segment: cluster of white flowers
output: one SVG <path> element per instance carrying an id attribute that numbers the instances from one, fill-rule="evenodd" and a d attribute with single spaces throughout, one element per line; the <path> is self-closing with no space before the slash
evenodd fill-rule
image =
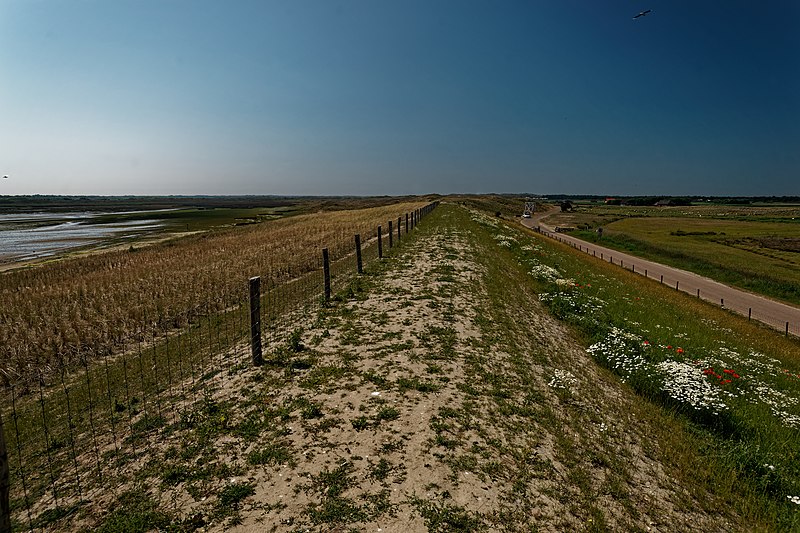
<path id="1" fill-rule="evenodd" d="M 511 248 L 513 243 L 517 243 L 516 239 L 510 236 L 501 234 L 497 234 L 492 237 L 497 241 L 499 245 L 504 247 Z"/>
<path id="2" fill-rule="evenodd" d="M 543 250 L 541 246 L 532 244 L 527 244 L 523 246 L 522 245 L 522 250 L 528 251 L 531 252 L 542 252 Z"/>
<path id="3" fill-rule="evenodd" d="M 559 388 L 568 390 L 572 387 L 578 384 L 577 378 L 570 372 L 566 370 L 556 369 L 552 378 L 548 383 L 548 386 L 558 389 Z"/>
<path id="4" fill-rule="evenodd" d="M 657 364 L 656 367 L 665 377 L 662 388 L 670 397 L 676 400 L 687 403 L 697 409 L 708 409 L 715 414 L 728 409 L 722 397 L 720 388 L 713 386 L 707 379 L 702 370 L 695 366 L 681 362 L 668 360 Z"/>
<path id="5" fill-rule="evenodd" d="M 562 304 L 568 309 L 570 313 L 580 318 L 588 317 L 590 312 L 601 310 L 606 303 L 601 299 L 583 294 L 570 291 L 563 292 L 539 293 L 539 300 L 545 303 L 550 303 L 557 301 Z M 568 280 L 565 286 L 574 285 L 574 282 Z"/>
<path id="6" fill-rule="evenodd" d="M 749 398 L 751 401 L 763 403 L 769 406 L 774 412 L 783 410 L 791 407 L 798 406 L 798 397 L 790 396 L 784 392 L 776 390 L 763 381 L 756 379 L 752 379 L 752 385 L 751 390 L 752 396 Z"/>
<path id="7" fill-rule="evenodd" d="M 698 349 L 682 351 L 659 343 L 649 344 L 642 335 L 650 335 L 636 319 L 628 321 L 628 326 L 639 334 L 614 327 L 603 340 L 590 346 L 588 352 L 616 372 L 624 383 L 634 374 L 644 373 L 663 376 L 662 390 L 673 399 L 718 415 L 733 406 L 732 400 L 765 405 L 782 424 L 800 429 L 800 397 L 795 389 L 785 388 L 784 384 L 800 376 L 784 370 L 784 363 L 756 351 L 740 352 L 723 343 L 704 354 L 697 354 Z M 538 261 L 549 254 L 547 248 L 531 242 L 523 242 L 505 233 L 508 229 L 495 219 L 475 211 L 472 215 L 472 220 L 490 228 L 495 241 L 501 246 L 510 248 L 514 243 L 522 244 L 522 249 L 529 253 L 522 260 L 530 267 L 529 274 L 539 281 L 557 286 L 553 292 L 539 294 L 540 301 L 582 320 L 598 320 L 595 311 L 605 308 L 605 301 L 578 289 L 575 280 L 567 277 L 557 268 Z M 602 274 L 591 275 L 594 294 L 613 293 L 615 298 L 636 304 L 639 298 L 626 292 L 626 288 L 614 284 L 613 280 Z M 660 338 L 667 333 L 674 343 L 685 345 L 690 341 L 688 331 L 672 331 L 672 326 L 653 324 L 653 333 Z M 567 371 L 556 370 L 548 385 L 554 388 L 566 389 L 575 384 L 574 377 Z M 719 332 L 732 332 L 711 319 L 701 318 L 701 322 Z M 669 358 L 656 365 L 649 357 L 661 357 L 665 355 Z M 799 497 L 789 497 L 795 503 L 800 504 Z"/>
<path id="8" fill-rule="evenodd" d="M 606 359 L 608 365 L 622 376 L 623 382 L 634 373 L 647 368 L 649 364 L 647 360 L 642 357 L 638 349 L 633 348 L 642 345 L 642 337 L 615 327 L 609 333 L 605 339 L 590 346 L 587 351 L 597 359 Z"/>
<path id="9" fill-rule="evenodd" d="M 529 274 L 533 276 L 537 279 L 541 281 L 550 282 L 554 283 L 559 279 L 561 279 L 561 275 L 559 271 L 552 267 L 546 265 L 540 264 L 535 264 L 529 272 Z"/>
<path id="10" fill-rule="evenodd" d="M 476 223 L 494 228 L 498 228 L 499 224 L 493 219 L 487 216 L 480 212 L 476 211 L 471 211 L 471 220 Z"/>
<path id="11" fill-rule="evenodd" d="M 773 385 L 756 376 L 767 377 L 778 377 L 784 375 L 780 361 L 758 352 L 751 351 L 748 355 L 743 356 L 725 345 L 721 345 L 714 350 L 714 356 L 696 360 L 695 367 L 700 369 L 711 368 L 715 369 L 719 372 L 726 368 L 735 368 L 741 377 L 733 379 L 740 384 L 736 387 L 720 389 L 720 396 L 730 398 L 740 398 L 752 404 L 763 404 L 769 407 L 773 416 L 780 420 L 782 424 L 789 427 L 800 428 L 800 414 L 796 414 L 800 405 L 800 398 L 789 393 L 775 389 Z"/>
<path id="12" fill-rule="evenodd" d="M 795 504 L 800 505 L 800 496 L 787 496 L 787 497 L 791 502 Z"/>
<path id="13" fill-rule="evenodd" d="M 784 425 L 795 428 L 800 429 L 800 416 L 789 413 L 785 411 L 772 409 L 772 413 L 774 416 L 782 421 Z"/>
<path id="14" fill-rule="evenodd" d="M 767 356 L 759 352 L 750 351 L 748 355 L 744 356 L 722 344 L 715 350 L 715 354 L 727 362 L 721 363 L 736 367 L 749 374 L 756 374 L 776 376 L 781 374 L 782 363 L 778 360 Z"/>

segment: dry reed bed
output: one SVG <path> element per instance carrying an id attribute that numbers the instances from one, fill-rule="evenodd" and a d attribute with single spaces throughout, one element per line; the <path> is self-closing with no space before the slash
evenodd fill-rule
<path id="1" fill-rule="evenodd" d="M 247 289 L 246 279 L 255 275 L 264 277 L 267 285 L 278 284 L 321 267 L 321 248 L 328 247 L 333 260 L 353 252 L 353 234 L 360 233 L 363 240 L 376 236 L 378 224 L 387 227 L 387 222 L 423 206 L 426 202 L 405 202 L 392 205 L 347 211 L 322 212 L 266 222 L 258 225 L 211 232 L 137 250 L 118 251 L 57 262 L 40 267 L 0 274 L 0 376 L 6 384 L 27 379 L 52 366 L 69 364 L 90 353 L 113 349 L 122 339 L 143 336 L 154 329 L 181 327 L 199 315 L 225 309 L 244 301 Z"/>

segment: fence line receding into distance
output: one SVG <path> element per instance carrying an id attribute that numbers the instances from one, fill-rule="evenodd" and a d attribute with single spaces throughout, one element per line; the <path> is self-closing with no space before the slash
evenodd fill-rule
<path id="1" fill-rule="evenodd" d="M 90 506 L 109 504 L 109 494 L 118 495 L 133 484 L 137 468 L 145 464 L 162 439 L 167 439 L 170 429 L 192 422 L 192 407 L 226 382 L 227 370 L 242 365 L 261 365 L 267 352 L 285 340 L 286 332 L 292 329 L 296 313 L 312 306 L 326 304 L 368 265 L 384 257 L 381 225 L 371 234 L 346 235 L 315 252 L 315 264 L 302 270 L 280 257 L 265 258 L 265 267 L 259 275 L 243 279 L 237 288 L 215 292 L 210 286 L 207 301 L 171 317 L 151 316 L 133 334 L 114 337 L 113 342 L 89 347 L 72 355 L 69 363 L 48 363 L 31 369 L 34 375 L 6 386 L 0 411 L 0 532 L 43 529 Z M 395 249 L 412 229 L 439 204 L 435 202 L 406 214 L 405 232 L 401 231 L 402 214 L 397 220 L 397 234 L 393 236 L 393 220 L 388 220 L 388 249 Z"/>

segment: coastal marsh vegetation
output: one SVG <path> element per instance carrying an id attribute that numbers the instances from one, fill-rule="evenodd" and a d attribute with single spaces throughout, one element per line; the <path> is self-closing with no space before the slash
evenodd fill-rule
<path id="1" fill-rule="evenodd" d="M 4 304 L 0 311 L 0 377 L 6 383 L 28 379 L 43 368 L 74 363 L 79 357 L 112 349 L 126 339 L 145 339 L 152 331 L 184 327 L 200 316 L 222 311 L 245 300 L 247 278 L 257 275 L 266 278 L 265 282 L 278 285 L 320 268 L 322 248 L 329 247 L 332 260 L 353 252 L 353 234 L 360 233 L 364 242 L 376 235 L 377 226 L 422 206 L 424 202 L 409 202 L 364 209 L 322 212 L 284 218 L 251 225 L 202 233 L 146 247 L 112 251 L 0 274 L 0 291 Z"/>

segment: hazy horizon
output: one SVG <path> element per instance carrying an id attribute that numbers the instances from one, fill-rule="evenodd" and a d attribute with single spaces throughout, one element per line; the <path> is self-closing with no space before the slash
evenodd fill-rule
<path id="1" fill-rule="evenodd" d="M 789 0 L 713 2 L 587 3 L 574 0 L 493 4 L 475 1 L 404 2 L 372 1 L 239 2 L 225 5 L 206 1 L 30 2 L 11 0 L 0 5 L 0 90 L 0 176 L 0 195 L 210 195 L 353 196 L 564 191 L 552 194 L 752 196 L 800 196 L 800 4 Z M 653 13 L 634 21 L 631 16 L 648 7 Z"/>

